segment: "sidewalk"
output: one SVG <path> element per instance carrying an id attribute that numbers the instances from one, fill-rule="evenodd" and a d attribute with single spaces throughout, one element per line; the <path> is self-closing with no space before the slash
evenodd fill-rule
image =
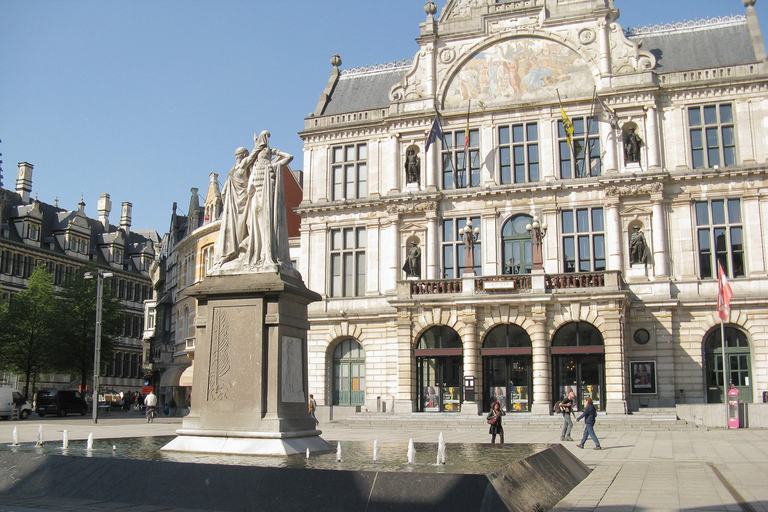
<path id="1" fill-rule="evenodd" d="M 592 473 L 552 510 L 558 511 L 738 511 L 768 511 L 768 430 L 711 430 L 637 431 L 633 429 L 600 432 L 599 420 L 595 428 L 604 450 L 594 452 L 591 439 L 581 451 L 574 442 L 564 444 L 592 469 Z M 20 442 L 36 442 L 39 423 L 43 425 L 46 442 L 60 442 L 62 430 L 66 428 L 70 439 L 86 439 L 91 431 L 95 438 L 106 438 L 172 435 L 181 423 L 181 418 L 160 417 L 150 426 L 141 417 L 116 415 L 100 419 L 97 426 L 88 418 L 79 417 L 31 419 L 19 422 L 0 421 L 0 444 L 10 444 L 13 428 L 17 426 Z M 396 430 L 349 428 L 330 423 L 319 426 L 326 441 L 370 441 L 377 439 L 381 442 L 437 442 L 438 430 L 423 427 Z M 185 510 L 99 502 L 93 503 L 31 498 L 20 504 L 0 494 L 0 512 L 40 512 L 72 510 L 87 512 L 99 510 L 189 512 Z M 450 459 L 450 443 L 488 443 L 489 439 L 485 422 L 478 418 L 477 427 L 443 431 Z M 559 434 L 549 429 L 509 430 L 506 442 L 535 443 L 550 442 L 559 444 Z M 583 427 L 580 422 L 574 426 L 574 439 L 580 440 Z"/>

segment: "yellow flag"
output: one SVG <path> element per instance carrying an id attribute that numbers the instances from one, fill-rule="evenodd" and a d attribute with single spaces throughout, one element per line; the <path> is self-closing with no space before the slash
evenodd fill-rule
<path id="1" fill-rule="evenodd" d="M 571 149 L 573 149 L 572 137 L 574 132 L 574 127 L 563 107 L 560 103 L 560 107 L 563 125 L 565 130 L 568 144 Z"/>

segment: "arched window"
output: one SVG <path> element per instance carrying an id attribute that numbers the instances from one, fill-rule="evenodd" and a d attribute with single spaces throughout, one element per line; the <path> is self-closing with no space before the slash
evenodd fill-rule
<path id="1" fill-rule="evenodd" d="M 518 215 L 506 221 L 502 228 L 502 261 L 504 274 L 523 274 L 530 273 L 533 266 L 533 247 L 530 235 L 526 229 L 526 225 L 532 222 L 532 218 L 528 215 Z"/>
<path id="2" fill-rule="evenodd" d="M 358 341 L 352 338 L 345 338 L 338 343 L 333 353 L 333 384 L 332 397 L 333 405 L 364 405 L 365 397 L 365 351 Z"/>
<path id="3" fill-rule="evenodd" d="M 449 327 L 443 326 L 434 326 L 426 331 L 421 337 L 418 346 L 418 350 L 454 349 L 462 349 L 461 339 L 456 331 Z"/>
<path id="4" fill-rule="evenodd" d="M 512 324 L 502 324 L 491 329 L 485 337 L 481 351 L 483 363 L 484 401 L 485 410 L 490 410 L 495 402 L 499 402 L 502 409 L 507 412 L 528 412 L 533 401 L 532 376 L 532 342 L 530 336 L 522 327 Z"/>
<path id="5" fill-rule="evenodd" d="M 553 337 L 551 351 L 554 377 L 553 382 L 553 398 L 558 399 L 572 391 L 577 394 L 577 403 L 583 407 L 586 398 L 591 397 L 597 410 L 605 410 L 605 366 L 604 343 L 602 335 L 595 326 L 587 322 L 576 321 L 567 323 L 560 327 Z"/>

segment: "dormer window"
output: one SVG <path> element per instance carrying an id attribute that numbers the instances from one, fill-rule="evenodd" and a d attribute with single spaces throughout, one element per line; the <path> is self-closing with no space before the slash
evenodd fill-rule
<path id="1" fill-rule="evenodd" d="M 27 223 L 27 238 L 31 240 L 35 241 L 39 240 L 40 232 L 40 227 L 35 223 Z"/>
<path id="2" fill-rule="evenodd" d="M 0 227 L 0 237 L 6 239 L 10 237 L 10 230 L 8 224 L 2 224 Z"/>
<path id="3" fill-rule="evenodd" d="M 119 249 L 113 247 L 112 252 L 112 261 L 115 263 L 122 264 L 123 262 L 123 251 Z"/>

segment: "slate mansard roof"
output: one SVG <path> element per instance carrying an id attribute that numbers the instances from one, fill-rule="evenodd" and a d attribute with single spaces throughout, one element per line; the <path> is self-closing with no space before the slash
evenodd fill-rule
<path id="1" fill-rule="evenodd" d="M 397 63 L 399 64 L 386 65 L 381 69 L 377 66 L 359 69 L 342 71 L 324 110 L 322 115 L 332 115 L 381 108 L 388 108 L 390 104 L 389 94 L 392 87 L 400 83 L 404 74 L 410 68 L 410 63 Z"/>
<path id="2" fill-rule="evenodd" d="M 745 16 L 733 16 L 717 20 L 702 20 L 628 30 L 627 35 L 630 40 L 637 42 L 642 41 L 642 49 L 653 54 L 657 60 L 655 71 L 663 73 L 713 68 L 753 63 L 758 62 Z"/>

